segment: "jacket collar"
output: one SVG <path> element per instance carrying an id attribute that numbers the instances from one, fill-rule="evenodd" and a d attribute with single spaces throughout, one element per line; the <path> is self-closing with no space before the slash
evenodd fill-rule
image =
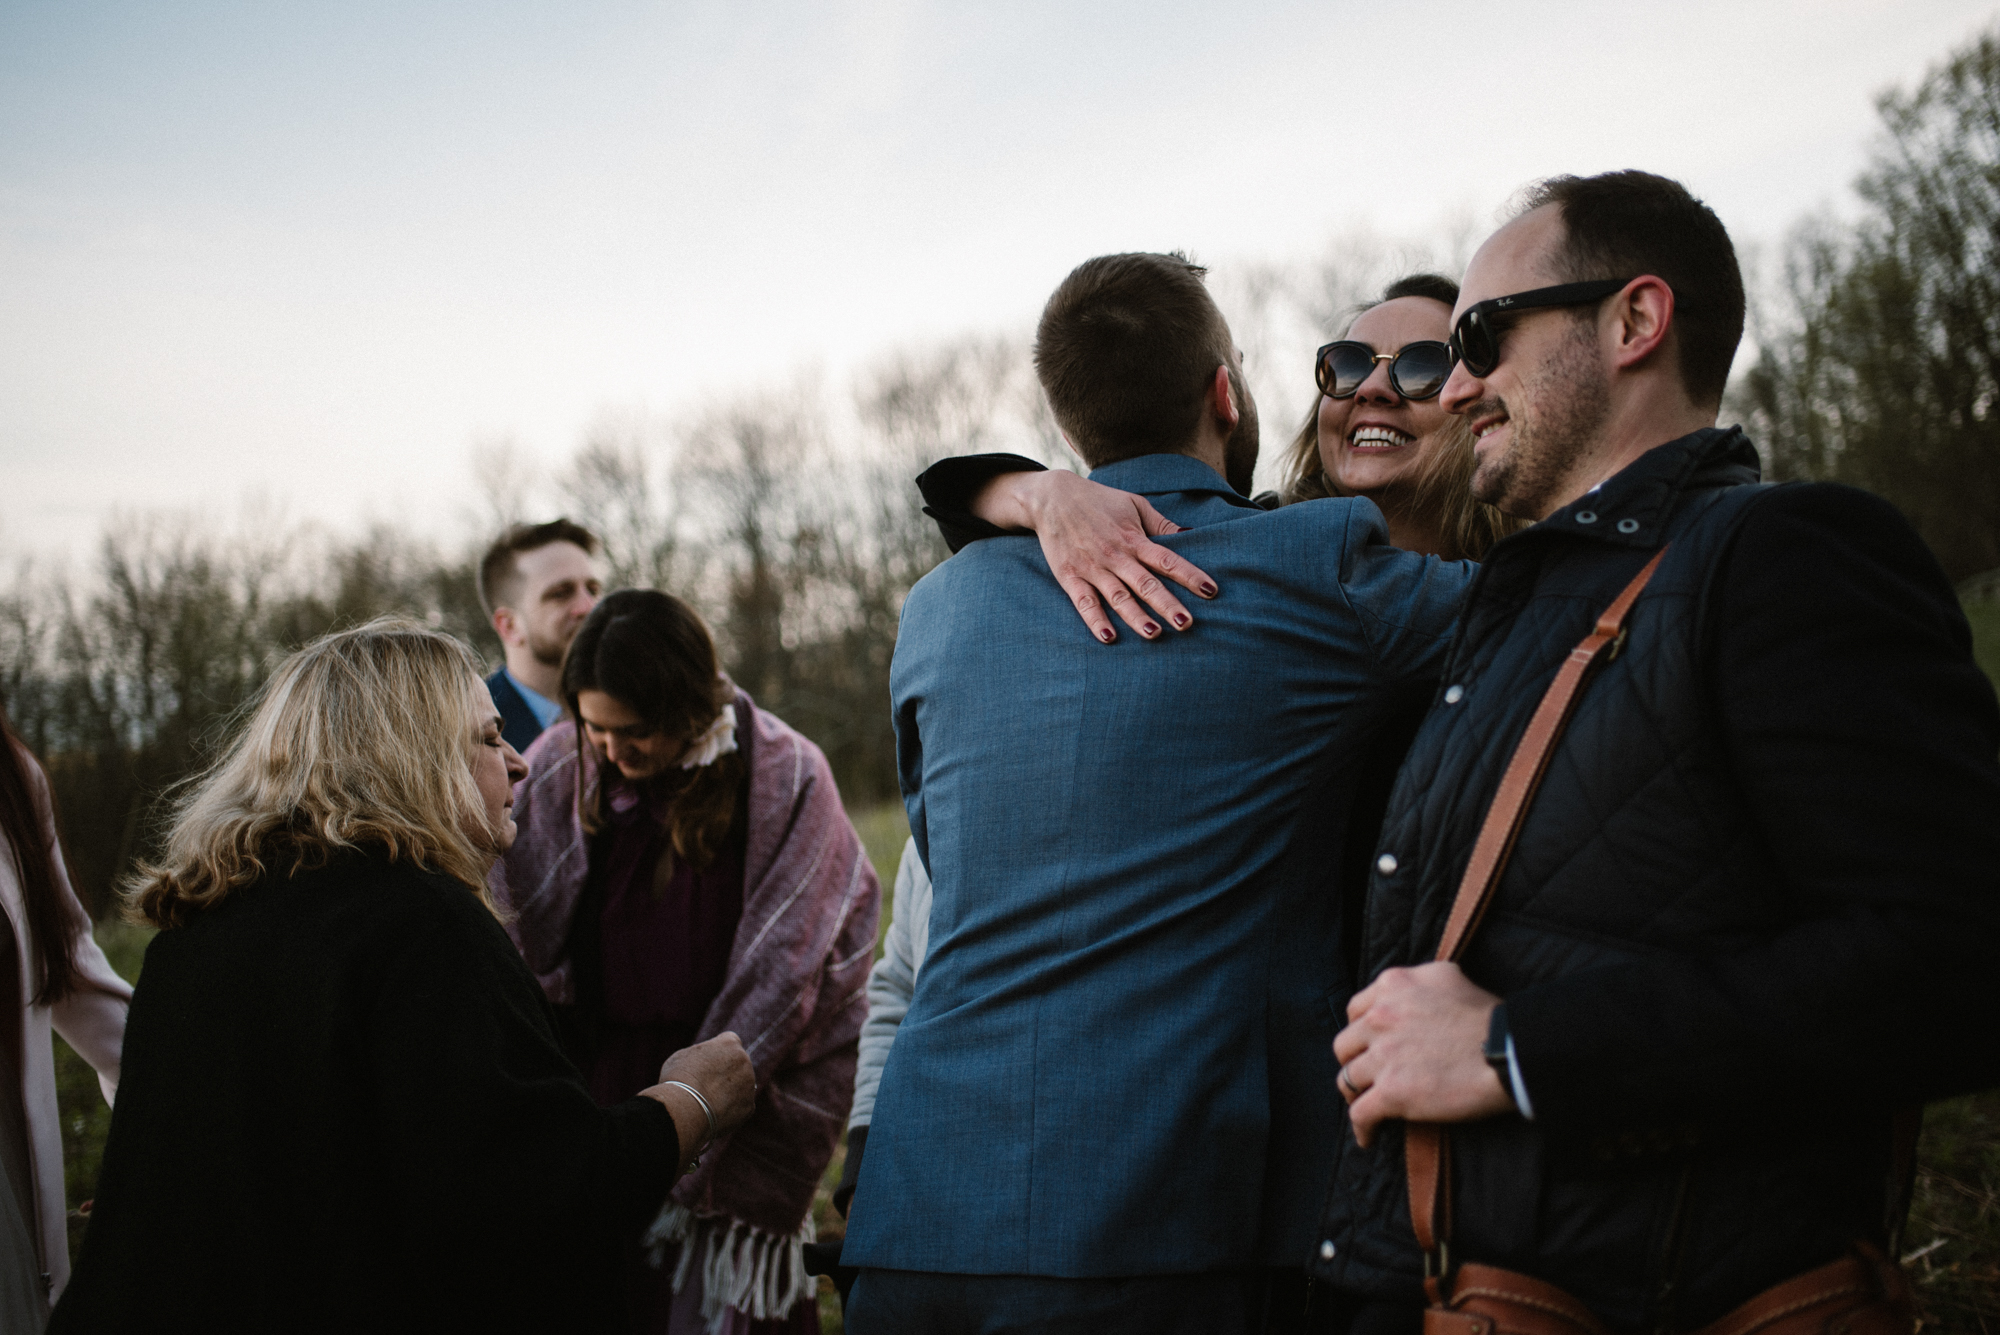
<path id="1" fill-rule="evenodd" d="M 1647 549 L 1656 548 L 1665 540 L 1666 526 L 1677 501 L 1684 491 L 1758 482 L 1761 466 L 1755 447 L 1740 427 L 1702 429 L 1654 448 L 1573 503 L 1555 512 L 1528 531 L 1556 531 L 1594 538 L 1615 545 Z"/>
<path id="2" fill-rule="evenodd" d="M 1253 503 L 1236 492 L 1213 468 L 1188 455 L 1163 453 L 1144 455 L 1113 462 L 1091 470 L 1089 479 L 1117 489 L 1150 496 L 1169 493 L 1212 494 L 1238 506 L 1256 510 Z"/>

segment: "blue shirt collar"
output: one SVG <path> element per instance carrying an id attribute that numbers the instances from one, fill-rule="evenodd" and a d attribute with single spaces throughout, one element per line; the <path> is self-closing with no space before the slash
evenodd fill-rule
<path id="1" fill-rule="evenodd" d="M 549 699 L 525 685 L 519 678 L 503 667 L 503 674 L 518 693 L 545 730 L 561 717 L 564 708 L 561 702 Z"/>
<path id="2" fill-rule="evenodd" d="M 1161 453 L 1144 455 L 1112 462 L 1092 470 L 1088 479 L 1120 490 L 1148 495 L 1177 492 L 1190 493 L 1210 493 L 1249 509 L 1257 508 L 1232 488 L 1223 477 L 1208 465 L 1186 454 Z"/>

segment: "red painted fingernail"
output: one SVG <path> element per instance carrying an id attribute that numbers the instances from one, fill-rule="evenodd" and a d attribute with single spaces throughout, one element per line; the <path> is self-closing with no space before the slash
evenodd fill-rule
<path id="1" fill-rule="evenodd" d="M 1098 631 L 1099 637 L 1103 642 L 1108 644 L 1114 642 L 1115 638 L 1115 632 L 1108 628 Z"/>
<path id="2" fill-rule="evenodd" d="M 1172 619 L 1177 628 L 1184 629 L 1190 624 L 1189 619 L 1184 613 L 1179 614 L 1175 614 Z"/>
<path id="3" fill-rule="evenodd" d="M 1216 586 L 1212 583 L 1204 583 L 1201 587 L 1201 592 L 1204 597 L 1211 598 L 1215 597 L 1218 591 Z"/>
<path id="4" fill-rule="evenodd" d="M 1144 634 L 1150 638 L 1159 634 L 1160 628 L 1156 623 L 1147 620 L 1142 629 Z"/>

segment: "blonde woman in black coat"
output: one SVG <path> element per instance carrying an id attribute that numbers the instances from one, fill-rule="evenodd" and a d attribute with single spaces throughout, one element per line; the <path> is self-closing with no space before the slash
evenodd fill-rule
<path id="1" fill-rule="evenodd" d="M 181 803 L 159 864 L 140 868 L 130 887 L 135 914 L 157 927 L 133 1002 L 121 1085 L 89 1235 L 51 1330 L 203 1329 L 207 1331 L 594 1330 L 616 1322 L 612 1262 L 709 1138 L 748 1117 L 755 1095 L 750 1065 L 732 1034 L 673 1054 L 659 1084 L 614 1107 L 598 1108 L 557 1046 L 545 1000 L 486 901 L 485 872 L 513 838 L 512 782 L 524 772 L 464 646 L 412 622 L 382 621 L 315 642 L 283 663 L 230 751 Z"/>

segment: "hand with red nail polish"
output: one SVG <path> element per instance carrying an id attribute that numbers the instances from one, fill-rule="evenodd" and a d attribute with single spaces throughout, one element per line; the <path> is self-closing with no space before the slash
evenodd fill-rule
<path id="1" fill-rule="evenodd" d="M 1168 579 L 1205 599 L 1217 596 L 1216 582 L 1171 549 L 1151 540 L 1184 531 L 1158 512 L 1145 497 L 1116 490 L 1060 470 L 1006 474 L 992 480 L 972 502 L 973 514 L 999 527 L 1036 532 L 1051 570 L 1094 635 L 1105 644 L 1117 639 L 1107 608 L 1146 638 L 1158 637 L 1162 627 L 1146 611 L 1185 632 L 1194 620 L 1168 587 Z"/>

